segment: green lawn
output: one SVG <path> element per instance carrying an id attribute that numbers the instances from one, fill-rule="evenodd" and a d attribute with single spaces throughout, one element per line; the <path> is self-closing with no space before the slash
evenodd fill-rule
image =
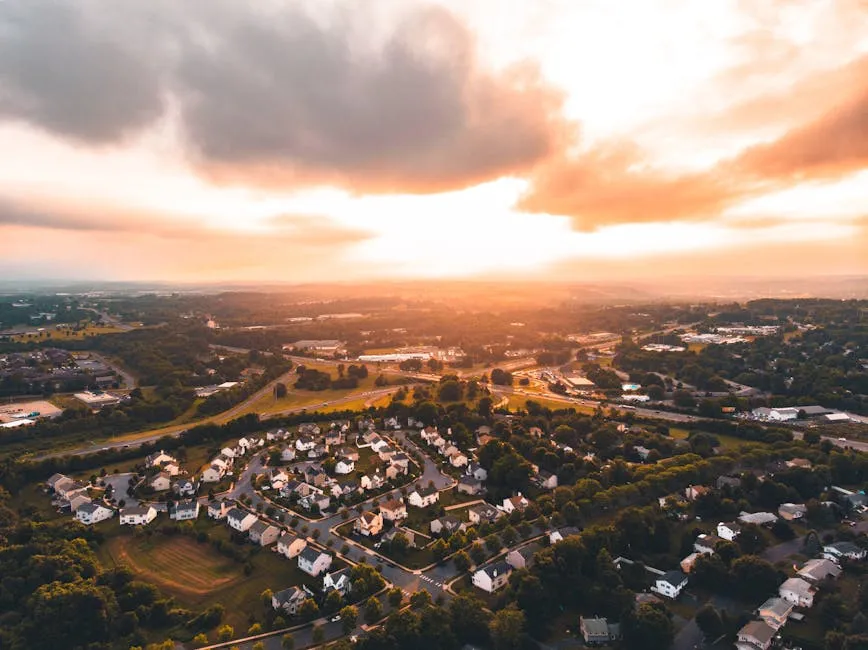
<path id="1" fill-rule="evenodd" d="M 389 552 L 388 544 L 385 544 L 379 548 L 374 549 L 374 545 L 378 542 L 378 539 L 373 539 L 369 537 L 361 535 L 353 535 L 353 530 L 354 522 L 350 522 L 341 525 L 337 528 L 338 534 L 351 539 L 355 542 L 371 549 L 375 550 L 384 556 L 389 558 L 411 569 L 420 569 L 433 563 L 435 559 L 431 551 L 427 549 L 410 549 L 403 555 L 395 555 Z"/>

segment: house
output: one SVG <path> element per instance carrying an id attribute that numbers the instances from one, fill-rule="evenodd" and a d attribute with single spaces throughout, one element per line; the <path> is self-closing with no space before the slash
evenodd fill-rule
<path id="1" fill-rule="evenodd" d="M 277 544 L 277 552 L 291 559 L 301 553 L 307 545 L 307 541 L 298 536 L 288 532 L 284 532 L 278 537 Z"/>
<path id="2" fill-rule="evenodd" d="M 153 506 L 134 506 L 121 509 L 119 515 L 120 525 L 147 525 L 156 518 L 157 512 Z"/>
<path id="3" fill-rule="evenodd" d="M 392 542 L 397 535 L 400 534 L 404 536 L 407 540 L 409 548 L 417 548 L 416 533 L 412 529 L 395 527 L 383 535 L 382 541 L 388 543 Z"/>
<path id="4" fill-rule="evenodd" d="M 507 584 L 510 575 L 513 569 L 507 562 L 500 561 L 478 569 L 472 576 L 472 584 L 477 587 L 489 593 L 493 593 Z"/>
<path id="5" fill-rule="evenodd" d="M 509 514 L 515 511 L 523 511 L 529 505 L 529 501 L 519 493 L 518 495 L 508 498 L 503 500 L 502 510 L 508 514 Z"/>
<path id="6" fill-rule="evenodd" d="M 169 474 L 161 471 L 149 481 L 149 486 L 156 492 L 168 490 L 171 486 L 171 478 Z"/>
<path id="7" fill-rule="evenodd" d="M 163 465 L 162 470 L 171 476 L 177 476 L 180 472 L 180 467 L 176 464 L 171 462 Z"/>
<path id="8" fill-rule="evenodd" d="M 552 545 L 557 543 L 569 536 L 575 535 L 579 535 L 581 531 L 575 527 L 563 527 L 549 532 L 549 541 Z"/>
<path id="9" fill-rule="evenodd" d="M 731 523 L 718 523 L 717 528 L 717 536 L 727 541 L 734 541 L 736 537 L 740 534 L 741 528 L 737 524 Z"/>
<path id="10" fill-rule="evenodd" d="M 535 484 L 541 489 L 548 490 L 554 490 L 558 485 L 557 476 L 554 474 L 545 470 L 540 470 L 534 479 Z"/>
<path id="11" fill-rule="evenodd" d="M 181 497 L 191 497 L 196 495 L 198 487 L 192 480 L 184 479 L 183 480 L 176 482 L 172 489 Z"/>
<path id="12" fill-rule="evenodd" d="M 288 498 L 294 493 L 300 497 L 308 497 L 315 489 L 307 483 L 295 480 L 289 480 L 280 490 L 281 497 Z"/>
<path id="13" fill-rule="evenodd" d="M 439 437 L 438 431 L 435 427 L 427 426 L 420 433 L 421 438 L 426 442 L 430 444 L 435 437 Z"/>
<path id="14" fill-rule="evenodd" d="M 613 638 L 610 629 L 611 627 L 606 618 L 588 618 L 580 617 L 580 632 L 586 645 L 597 645 L 608 644 Z"/>
<path id="15" fill-rule="evenodd" d="M 307 435 L 301 435 L 296 441 L 295 445 L 298 452 L 306 453 L 312 450 L 316 447 L 316 443 L 315 439 L 311 436 Z"/>
<path id="16" fill-rule="evenodd" d="M 290 445 L 284 445 L 281 449 L 281 462 L 289 462 L 293 461 L 296 457 L 296 450 Z"/>
<path id="17" fill-rule="evenodd" d="M 767 650 L 770 646 L 773 639 L 776 633 L 776 630 L 763 621 L 751 621 L 738 631 L 736 646 L 737 650 Z"/>
<path id="18" fill-rule="evenodd" d="M 488 523 L 492 523 L 498 519 L 504 513 L 496 508 L 487 504 L 479 504 L 468 509 L 468 515 L 470 523 L 476 525 L 484 522 Z"/>
<path id="19" fill-rule="evenodd" d="M 741 478 L 738 476 L 726 475 L 722 475 L 717 478 L 716 483 L 716 489 L 722 489 L 727 486 L 733 488 L 737 488 L 741 486 Z"/>
<path id="20" fill-rule="evenodd" d="M 303 423 L 298 426 L 298 432 L 300 435 L 303 434 L 309 436 L 318 436 L 321 431 L 320 427 L 314 423 Z"/>
<path id="21" fill-rule="evenodd" d="M 277 429 L 272 429 L 266 432 L 266 440 L 269 442 L 283 440 L 288 436 L 288 432 L 282 428 L 275 428 Z"/>
<path id="22" fill-rule="evenodd" d="M 688 575 L 691 572 L 694 566 L 696 561 L 701 554 L 697 552 L 691 553 L 681 560 L 680 565 L 681 571 Z"/>
<path id="23" fill-rule="evenodd" d="M 115 514 L 113 510 L 99 503 L 93 502 L 88 502 L 79 506 L 75 513 L 75 518 L 80 522 L 87 525 L 91 525 L 112 517 Z"/>
<path id="24" fill-rule="evenodd" d="M 830 577 L 835 579 L 841 574 L 842 570 L 836 563 L 828 559 L 812 559 L 807 561 L 803 567 L 797 571 L 797 575 L 802 578 L 814 584 Z"/>
<path id="25" fill-rule="evenodd" d="M 179 502 L 169 507 L 169 519 L 177 521 L 194 520 L 198 518 L 200 509 L 200 505 L 198 501 L 192 498 L 191 500 Z"/>
<path id="26" fill-rule="evenodd" d="M 771 597 L 764 602 L 757 610 L 757 614 L 764 622 L 775 630 L 780 629 L 787 621 L 789 616 L 793 609 L 793 604 L 790 602 L 778 597 Z"/>
<path id="27" fill-rule="evenodd" d="M 318 444 L 312 449 L 307 452 L 307 457 L 310 459 L 314 459 L 321 458 L 327 455 L 328 451 L 327 447 L 322 444 Z"/>
<path id="28" fill-rule="evenodd" d="M 465 469 L 465 475 L 473 477 L 480 481 L 485 481 L 487 478 L 487 472 L 482 466 L 475 462 L 468 464 Z"/>
<path id="29" fill-rule="evenodd" d="M 316 487 L 322 487 L 328 482 L 328 476 L 322 468 L 316 465 L 311 465 L 304 470 L 305 481 L 310 484 Z"/>
<path id="30" fill-rule="evenodd" d="M 68 504 L 70 512 L 75 513 L 82 504 L 90 502 L 90 498 L 85 494 L 76 494 L 68 499 Z"/>
<path id="31" fill-rule="evenodd" d="M 332 555 L 315 549 L 310 546 L 306 546 L 298 555 L 298 567 L 303 571 L 315 577 L 324 571 L 328 569 L 332 562 Z"/>
<path id="32" fill-rule="evenodd" d="M 701 554 L 713 554 L 718 543 L 726 540 L 716 535 L 700 534 L 694 542 L 694 552 Z"/>
<path id="33" fill-rule="evenodd" d="M 777 511 L 781 518 L 787 521 L 791 521 L 801 519 L 806 515 L 807 509 L 804 504 L 783 503 Z"/>
<path id="34" fill-rule="evenodd" d="M 694 486 L 692 485 L 685 488 L 685 498 L 689 501 L 695 501 L 699 497 L 709 492 L 709 488 L 705 486 Z"/>
<path id="35" fill-rule="evenodd" d="M 647 461 L 647 460 L 652 450 L 640 445 L 636 445 L 638 446 L 634 446 L 634 450 L 642 462 Z"/>
<path id="36" fill-rule="evenodd" d="M 408 503 L 412 506 L 420 508 L 424 508 L 439 502 L 439 493 L 435 487 L 431 486 L 427 486 L 425 487 L 417 487 L 408 497 Z"/>
<path id="37" fill-rule="evenodd" d="M 790 578 L 780 585 L 779 590 L 780 597 L 798 607 L 803 607 L 810 608 L 813 604 L 813 600 L 816 592 L 813 586 L 802 578 L 795 577 Z"/>
<path id="38" fill-rule="evenodd" d="M 298 613 L 300 607 L 303 602 L 309 598 L 308 594 L 298 587 L 294 586 L 287 589 L 274 593 L 272 597 L 272 607 L 276 610 L 280 610 L 292 615 Z"/>
<path id="39" fill-rule="evenodd" d="M 214 500 L 209 503 L 207 514 L 209 518 L 216 519 L 223 519 L 232 507 L 230 502 L 223 500 Z"/>
<path id="40" fill-rule="evenodd" d="M 429 445 L 436 447 L 439 451 L 447 447 L 447 443 L 445 439 L 438 434 L 438 435 L 434 437 L 429 440 Z"/>
<path id="41" fill-rule="evenodd" d="M 407 512 L 405 504 L 401 501 L 393 499 L 380 505 L 380 512 L 384 520 L 397 521 L 407 517 Z"/>
<path id="42" fill-rule="evenodd" d="M 347 447 L 343 447 L 338 451 L 336 455 L 341 458 L 345 458 L 350 460 L 354 462 L 358 462 L 360 458 L 360 455 L 358 451 L 352 448 Z"/>
<path id="43" fill-rule="evenodd" d="M 325 435 L 325 443 L 327 446 L 338 445 L 342 444 L 345 440 L 344 435 L 339 429 L 330 429 Z"/>
<path id="44" fill-rule="evenodd" d="M 147 456 L 145 460 L 145 465 L 148 467 L 156 467 L 171 463 L 177 465 L 178 463 L 177 459 L 162 450 Z"/>
<path id="45" fill-rule="evenodd" d="M 431 521 L 429 525 L 430 532 L 433 534 L 449 535 L 461 528 L 462 523 L 458 518 L 447 515 Z"/>
<path id="46" fill-rule="evenodd" d="M 270 468 L 267 474 L 269 482 L 272 487 L 280 488 L 275 486 L 275 483 L 279 483 L 284 486 L 289 479 L 289 475 L 283 469 L 279 468 Z"/>
<path id="47" fill-rule="evenodd" d="M 377 435 L 375 435 L 370 445 L 372 450 L 376 453 L 380 454 L 381 451 L 389 447 L 388 443 Z"/>
<path id="48" fill-rule="evenodd" d="M 56 491 L 56 487 L 59 483 L 68 481 L 72 484 L 73 480 L 63 474 L 55 473 L 49 478 L 46 482 L 47 487 L 51 490 Z"/>
<path id="49" fill-rule="evenodd" d="M 457 468 L 465 466 L 468 464 L 468 460 L 467 456 L 460 452 L 457 452 L 449 456 L 449 461 L 452 466 Z"/>
<path id="50" fill-rule="evenodd" d="M 541 548 L 535 544 L 531 544 L 521 548 L 510 551 L 504 560 L 514 569 L 521 569 L 530 568 L 533 563 L 534 556 Z"/>
<path id="51" fill-rule="evenodd" d="M 219 459 L 215 459 L 210 466 L 203 471 L 201 480 L 206 483 L 215 483 L 220 481 L 226 473 L 226 465 Z"/>
<path id="52" fill-rule="evenodd" d="M 854 561 L 864 560 L 868 552 L 851 542 L 843 541 L 823 546 L 823 555 L 827 558 L 839 562 L 843 559 Z"/>
<path id="53" fill-rule="evenodd" d="M 375 536 L 381 534 L 383 527 L 383 517 L 379 514 L 369 511 L 362 513 L 357 519 L 354 525 L 355 532 L 367 536 Z"/>
<path id="54" fill-rule="evenodd" d="M 738 521 L 744 524 L 770 525 L 777 521 L 777 516 L 771 513 L 767 512 L 747 513 L 749 512 L 742 511 L 738 517 Z"/>
<path id="55" fill-rule="evenodd" d="M 409 467 L 410 458 L 406 454 L 402 452 L 397 452 L 390 460 L 390 464 L 401 468 L 406 471 Z"/>
<path id="56" fill-rule="evenodd" d="M 257 519 L 247 530 L 250 541 L 261 546 L 267 546 L 276 542 L 281 531 L 279 528 L 264 521 Z"/>
<path id="57" fill-rule="evenodd" d="M 310 494 L 298 500 L 298 504 L 302 507 L 308 510 L 313 510 L 315 506 L 320 512 L 330 507 L 331 499 L 329 495 L 316 492 Z"/>
<path id="58" fill-rule="evenodd" d="M 389 446 L 383 446 L 377 453 L 380 460 L 384 462 L 388 462 L 396 453 L 397 455 L 397 450 Z"/>
<path id="59" fill-rule="evenodd" d="M 655 584 L 651 587 L 651 591 L 675 600 L 688 583 L 688 576 L 679 570 L 672 570 L 659 577 L 655 580 Z"/>
<path id="60" fill-rule="evenodd" d="M 798 468 L 809 469 L 813 466 L 810 460 L 803 458 L 793 458 L 793 459 L 786 461 L 785 464 L 787 468 Z"/>
<path id="61" fill-rule="evenodd" d="M 345 475 L 355 471 L 355 464 L 352 460 L 344 458 L 339 458 L 335 466 L 335 474 Z"/>
<path id="62" fill-rule="evenodd" d="M 462 476 L 459 480 L 457 488 L 457 492 L 472 495 L 476 495 L 482 493 L 484 490 L 482 483 L 479 479 L 471 476 Z"/>
<path id="63" fill-rule="evenodd" d="M 398 478 L 398 476 L 405 475 L 408 473 L 408 469 L 406 467 L 402 468 L 402 467 L 398 465 L 393 464 L 386 468 L 385 475 L 386 480 L 394 480 Z"/>
<path id="64" fill-rule="evenodd" d="M 454 445 L 450 443 L 440 448 L 439 453 L 447 458 L 451 457 L 452 455 L 460 453 L 460 450 Z"/>
<path id="65" fill-rule="evenodd" d="M 220 450 L 220 456 L 221 456 L 227 459 L 233 459 L 239 454 L 234 448 L 226 447 Z"/>
<path id="66" fill-rule="evenodd" d="M 229 525 L 233 529 L 241 532 L 245 532 L 258 520 L 256 516 L 238 508 L 232 508 L 227 513 L 226 518 Z"/>
<path id="67" fill-rule="evenodd" d="M 323 578 L 323 592 L 326 593 L 333 590 L 338 591 L 342 597 L 346 597 L 351 592 L 352 586 L 350 577 L 351 567 L 346 567 L 337 571 L 325 574 Z"/>

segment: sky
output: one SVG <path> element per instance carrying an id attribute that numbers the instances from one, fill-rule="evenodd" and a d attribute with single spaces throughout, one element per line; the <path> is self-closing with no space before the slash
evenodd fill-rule
<path id="1" fill-rule="evenodd" d="M 0 12 L 0 273 L 4 278 L 190 281 L 344 282 L 412 278 L 538 279 L 564 281 L 642 278 L 761 275 L 779 277 L 868 274 L 868 0 L 441 0 L 258 0 L 155 0 L 115 3 L 99 0 L 2 0 Z"/>

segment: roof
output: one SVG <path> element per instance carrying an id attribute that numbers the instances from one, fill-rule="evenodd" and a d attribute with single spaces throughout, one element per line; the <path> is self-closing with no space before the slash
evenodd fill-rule
<path id="1" fill-rule="evenodd" d="M 841 574 L 841 569 L 838 565 L 831 561 L 826 559 L 811 559 L 798 571 L 799 576 L 807 577 L 814 580 L 820 580 L 829 575 L 836 577 Z"/>
<path id="2" fill-rule="evenodd" d="M 799 512 L 806 513 L 806 506 L 803 504 L 783 503 L 779 508 L 779 512 L 784 512 L 794 514 Z"/>
<path id="3" fill-rule="evenodd" d="M 306 593 L 296 586 L 293 586 L 273 594 L 273 598 L 280 604 L 284 604 L 300 599 L 306 599 Z"/>
<path id="4" fill-rule="evenodd" d="M 561 535 L 562 538 L 565 538 L 569 536 L 576 535 L 580 534 L 581 531 L 576 527 L 564 527 L 558 528 L 555 532 Z"/>
<path id="5" fill-rule="evenodd" d="M 779 597 L 770 597 L 758 608 L 761 613 L 763 610 L 771 612 L 774 616 L 783 617 L 787 616 L 793 607 L 791 603 Z"/>
<path id="6" fill-rule="evenodd" d="M 487 574 L 490 578 L 494 578 L 499 575 L 508 574 L 513 570 L 510 565 L 503 561 L 500 561 L 481 568 L 480 570 Z"/>
<path id="7" fill-rule="evenodd" d="M 482 485 L 482 481 L 472 476 L 462 476 L 459 480 L 459 484 L 469 485 L 474 487 Z"/>
<path id="8" fill-rule="evenodd" d="M 380 508 L 387 510 L 394 511 L 405 507 L 403 503 L 395 499 L 394 499 L 381 504 Z"/>
<path id="9" fill-rule="evenodd" d="M 150 506 L 147 507 L 143 506 L 132 506 L 121 509 L 120 514 L 122 516 L 137 516 L 146 515 L 153 508 Z"/>
<path id="10" fill-rule="evenodd" d="M 686 574 L 679 570 L 670 570 L 656 580 L 659 581 L 663 581 L 677 587 L 686 581 L 688 578 Z"/>
<path id="11" fill-rule="evenodd" d="M 530 544 L 523 547 L 512 551 L 515 552 L 522 556 L 526 560 L 530 560 L 540 550 L 540 546 L 536 544 Z"/>
<path id="12" fill-rule="evenodd" d="M 420 487 L 415 490 L 420 496 L 424 497 L 432 495 L 438 492 L 435 486 L 426 486 L 424 487 Z"/>
<path id="13" fill-rule="evenodd" d="M 461 520 L 454 516 L 446 515 L 435 520 L 440 522 L 442 526 L 449 528 L 456 527 L 460 526 Z"/>
<path id="14" fill-rule="evenodd" d="M 862 549 L 854 543 L 847 541 L 842 541 L 827 545 L 826 548 L 831 548 L 838 552 L 842 554 L 861 553 Z"/>
<path id="15" fill-rule="evenodd" d="M 92 502 L 88 502 L 80 505 L 76 512 L 83 512 L 87 514 L 92 514 L 100 508 L 106 507 L 99 504 Z"/>
<path id="16" fill-rule="evenodd" d="M 251 516 L 251 514 L 247 512 L 236 507 L 234 507 L 227 512 L 227 518 L 231 519 L 242 520 L 248 516 Z"/>
<path id="17" fill-rule="evenodd" d="M 590 636 L 608 636 L 609 632 L 607 618 L 587 618 L 581 617 L 580 622 L 582 629 Z"/>
<path id="18" fill-rule="evenodd" d="M 300 560 L 302 559 L 306 562 L 311 563 L 315 562 L 321 555 L 326 555 L 325 553 L 308 545 L 303 549 L 299 555 Z"/>
<path id="19" fill-rule="evenodd" d="M 280 536 L 277 543 L 285 545 L 294 543 L 296 540 L 300 540 L 301 538 L 294 534 L 284 530 Z"/>
<path id="20" fill-rule="evenodd" d="M 269 523 L 259 519 L 252 524 L 249 530 L 251 533 L 255 532 L 262 533 L 272 527 Z"/>
<path id="21" fill-rule="evenodd" d="M 361 514 L 361 519 L 369 523 L 375 521 L 378 516 L 375 512 L 367 511 Z"/>
<path id="22" fill-rule="evenodd" d="M 175 511 L 194 510 L 198 507 L 198 502 L 191 500 L 177 503 L 174 507 Z"/>
<path id="23" fill-rule="evenodd" d="M 749 636 L 759 641 L 764 645 L 768 645 L 771 641 L 775 634 L 775 630 L 763 621 L 750 621 L 738 633 L 739 636 Z"/>
<path id="24" fill-rule="evenodd" d="M 790 578 L 780 585 L 780 591 L 789 591 L 801 595 L 808 595 L 814 592 L 810 584 L 801 578 L 796 577 Z"/>

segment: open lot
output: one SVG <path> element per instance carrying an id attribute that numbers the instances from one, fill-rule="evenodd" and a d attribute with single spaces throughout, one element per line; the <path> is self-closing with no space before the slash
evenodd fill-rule
<path id="1" fill-rule="evenodd" d="M 20 402 L 0 405 L 0 423 L 13 422 L 17 419 L 32 413 L 39 413 L 38 417 L 52 417 L 60 415 L 62 410 L 50 402 L 45 400 L 32 400 L 34 401 Z"/>

